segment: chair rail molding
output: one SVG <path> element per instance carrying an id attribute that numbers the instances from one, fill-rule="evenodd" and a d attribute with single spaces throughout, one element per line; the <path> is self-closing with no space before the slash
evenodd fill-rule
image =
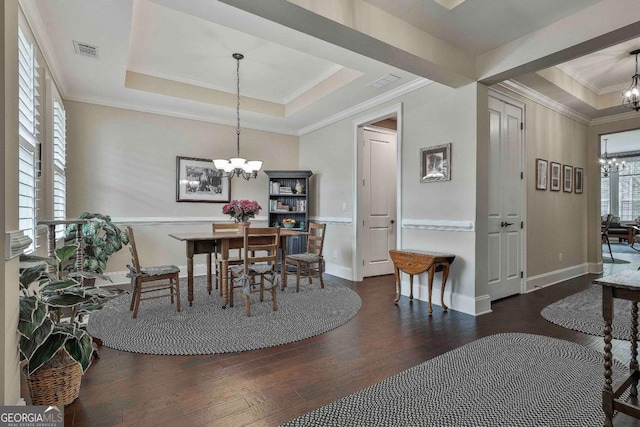
<path id="1" fill-rule="evenodd" d="M 326 217 L 316 216 L 312 216 L 308 218 L 314 222 L 341 225 L 352 225 L 352 217 Z"/>
<path id="2" fill-rule="evenodd" d="M 431 230 L 446 231 L 475 232 L 475 221 L 469 220 L 457 220 L 435 219 L 410 219 L 406 218 L 402 220 L 402 228 L 407 229 L 414 229 Z"/>
<path id="3" fill-rule="evenodd" d="M 228 215 L 221 216 L 199 217 L 112 217 L 112 222 L 118 225 L 144 226 L 169 225 L 195 225 L 210 224 L 214 222 L 232 222 Z M 252 219 L 252 222 L 267 222 L 268 220 L 267 216 L 258 216 Z"/>

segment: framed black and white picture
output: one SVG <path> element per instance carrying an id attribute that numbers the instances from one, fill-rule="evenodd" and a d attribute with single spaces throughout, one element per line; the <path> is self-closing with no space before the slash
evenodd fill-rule
<path id="1" fill-rule="evenodd" d="M 222 171 L 216 169 L 212 160 L 199 158 L 183 157 L 178 156 L 176 159 L 176 202 L 196 202 L 225 203 L 230 201 L 230 181 L 228 177 L 222 176 Z"/>
<path id="2" fill-rule="evenodd" d="M 563 191 L 566 192 L 573 192 L 573 167 L 569 165 L 564 165 L 563 168 Z"/>
<path id="3" fill-rule="evenodd" d="M 543 159 L 536 159 L 536 190 L 545 190 L 547 189 L 548 161 Z"/>
<path id="4" fill-rule="evenodd" d="M 574 192 L 577 194 L 582 194 L 583 192 L 584 178 L 584 172 L 583 168 L 578 167 L 574 167 Z"/>
<path id="5" fill-rule="evenodd" d="M 427 182 L 446 181 L 451 179 L 451 143 L 428 147 L 421 149 L 421 175 L 420 182 L 424 183 Z"/>
<path id="6" fill-rule="evenodd" d="M 561 191 L 561 164 L 554 162 L 550 162 L 550 191 Z"/>

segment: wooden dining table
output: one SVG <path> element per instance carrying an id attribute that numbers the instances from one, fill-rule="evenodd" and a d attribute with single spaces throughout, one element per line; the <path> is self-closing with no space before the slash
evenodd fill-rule
<path id="1" fill-rule="evenodd" d="M 169 236 L 180 241 L 184 241 L 186 245 L 188 298 L 189 305 L 192 306 L 193 300 L 193 256 L 199 254 L 204 254 L 208 255 L 207 266 L 207 289 L 210 291 L 212 287 L 212 280 L 210 256 L 216 253 L 220 254 L 222 260 L 221 271 L 221 283 L 223 298 L 223 309 L 229 304 L 228 295 L 228 269 L 229 251 L 233 249 L 238 249 L 243 247 L 243 233 L 234 231 L 222 231 L 218 232 L 207 232 L 191 233 L 169 234 Z M 287 237 L 308 234 L 303 231 L 290 230 L 282 228 L 280 231 L 280 238 L 279 249 L 281 256 L 281 278 L 283 285 L 286 280 L 285 258 L 287 242 Z"/>

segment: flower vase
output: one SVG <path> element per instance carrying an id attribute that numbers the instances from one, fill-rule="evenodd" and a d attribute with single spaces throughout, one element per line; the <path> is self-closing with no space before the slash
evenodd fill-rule
<path id="1" fill-rule="evenodd" d="M 252 224 L 248 221 L 244 222 L 237 222 L 238 228 L 239 233 L 245 234 L 244 233 L 244 229 L 250 227 L 250 224 Z"/>

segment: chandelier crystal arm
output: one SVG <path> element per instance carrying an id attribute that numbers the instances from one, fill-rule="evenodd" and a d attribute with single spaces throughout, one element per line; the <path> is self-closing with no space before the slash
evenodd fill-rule
<path id="1" fill-rule="evenodd" d="M 231 56 L 237 61 L 236 73 L 237 81 L 237 92 L 236 115 L 237 119 L 236 134 L 237 156 L 228 160 L 224 159 L 217 159 L 213 160 L 216 169 L 220 170 L 222 175 L 230 179 L 236 176 L 241 176 L 245 179 L 257 178 L 257 173 L 262 168 L 263 161 L 248 161 L 244 158 L 240 158 L 240 135 L 241 131 L 240 122 L 240 61 L 245 56 L 239 53 L 235 53 Z"/>

